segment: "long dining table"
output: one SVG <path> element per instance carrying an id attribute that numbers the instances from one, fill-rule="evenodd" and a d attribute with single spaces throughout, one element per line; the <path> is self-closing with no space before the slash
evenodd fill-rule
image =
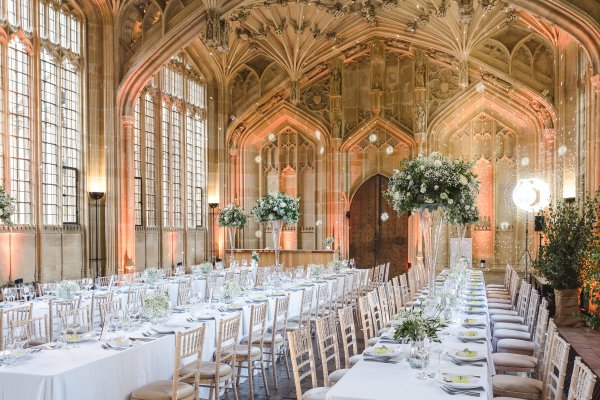
<path id="1" fill-rule="evenodd" d="M 344 274 L 326 279 L 318 279 L 312 282 L 304 281 L 300 284 L 291 282 L 285 287 L 253 291 L 235 301 L 240 307 L 235 310 L 227 308 L 226 304 L 219 303 L 197 310 L 192 314 L 189 308 L 176 308 L 170 319 L 157 327 L 147 322 L 133 330 L 117 334 L 136 339 L 131 341 L 130 345 L 121 349 L 106 349 L 101 345 L 117 333 L 105 332 L 101 341 L 96 337 L 66 349 L 51 344 L 37 347 L 34 352 L 28 352 L 17 365 L 11 366 L 0 364 L 0 400 L 26 399 L 31 400 L 126 400 L 133 390 L 153 381 L 171 378 L 174 367 L 175 337 L 173 333 L 206 324 L 205 337 L 202 356 L 203 360 L 212 360 L 216 345 L 218 321 L 238 313 L 242 313 L 239 340 L 247 333 L 252 298 L 263 297 L 268 304 L 269 314 L 268 321 L 272 320 L 275 298 L 283 296 L 290 296 L 289 317 L 297 316 L 300 312 L 303 289 L 311 286 L 328 285 L 331 291 L 334 280 L 343 281 Z M 44 313 L 47 307 L 43 302 L 34 302 L 34 314 Z M 360 275 L 358 271 L 348 270 L 348 274 Z M 116 295 L 126 296 L 123 292 Z"/>
<path id="2" fill-rule="evenodd" d="M 491 359 L 491 343 L 485 286 L 481 271 L 473 271 L 466 287 L 469 298 L 478 299 L 477 307 L 462 307 L 455 315 L 451 323 L 441 332 L 443 353 L 438 361 L 437 356 L 431 355 L 428 370 L 430 376 L 425 379 L 416 378 L 418 371 L 411 368 L 406 360 L 397 359 L 392 362 L 379 362 L 365 357 L 347 372 L 331 389 L 327 395 L 327 400 L 384 400 L 404 398 L 429 400 L 430 399 L 471 399 L 478 394 L 474 393 L 469 395 L 463 393 L 449 394 L 442 390 L 440 382 L 441 377 L 460 375 L 479 378 L 477 385 L 483 388 L 479 395 L 482 398 L 492 399 L 491 376 L 495 373 Z M 480 356 L 485 357 L 484 361 L 466 365 L 456 365 L 448 355 L 465 349 L 476 352 Z M 409 345 L 394 344 L 392 337 L 394 327 L 382 335 L 376 347 L 382 345 L 394 349 Z M 473 331 L 479 333 L 485 340 L 462 342 L 458 332 Z M 425 290 L 420 297 L 420 301 L 429 295 Z"/>

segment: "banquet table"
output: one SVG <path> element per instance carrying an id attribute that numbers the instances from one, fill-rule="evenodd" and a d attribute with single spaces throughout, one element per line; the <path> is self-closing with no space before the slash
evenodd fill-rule
<path id="1" fill-rule="evenodd" d="M 239 337 L 240 342 L 248 330 L 251 303 L 250 299 L 258 295 L 265 296 L 268 303 L 269 315 L 268 322 L 272 320 L 275 299 L 277 291 L 251 291 L 248 296 L 234 301 L 242 307 L 238 310 L 228 310 L 226 304 L 219 303 L 195 313 L 193 319 L 189 308 L 176 308 L 176 312 L 165 323 L 156 329 L 165 334 L 150 341 L 137 340 L 132 342 L 132 346 L 122 351 L 102 349 L 102 344 L 115 333 L 105 332 L 101 342 L 97 338 L 77 344 L 75 348 L 61 349 L 51 349 L 50 346 L 40 347 L 40 351 L 27 354 L 22 362 L 14 366 L 0 365 L 0 400 L 26 399 L 31 400 L 126 400 L 133 390 L 153 381 L 172 378 L 176 335 L 167 333 L 196 327 L 206 323 L 205 337 L 202 356 L 203 360 L 211 360 L 216 349 L 216 340 L 219 320 L 230 317 L 238 313 L 242 313 L 242 321 Z M 289 316 L 299 315 L 303 290 L 293 284 L 284 291 L 290 296 Z M 135 330 L 123 333 L 126 337 L 143 338 L 143 333 L 157 333 L 148 322 Z M 37 301 L 34 305 L 34 314 L 41 314 L 48 311 L 47 303 Z M 314 283 L 315 291 L 319 285 L 332 285 L 333 279 Z M 343 277 L 336 277 L 340 282 Z"/>
<path id="2" fill-rule="evenodd" d="M 450 324 L 442 333 L 444 353 L 451 353 L 455 351 L 461 351 L 467 348 L 485 356 L 487 362 L 482 362 L 482 367 L 472 366 L 459 366 L 452 363 L 446 355 L 442 356 L 438 371 L 438 356 L 431 355 L 429 370 L 436 373 L 435 378 L 423 379 L 416 378 L 417 370 L 411 368 L 406 360 L 395 363 L 386 363 L 361 360 L 344 375 L 342 379 L 334 385 L 327 395 L 327 400 L 386 400 L 403 397 L 414 399 L 472 399 L 473 397 L 463 394 L 450 395 L 441 389 L 438 380 L 442 374 L 447 373 L 480 377 L 480 384 L 485 390 L 479 397 L 492 399 L 491 382 L 491 376 L 495 373 L 491 356 L 491 341 L 489 329 L 489 319 L 485 297 L 485 286 L 481 277 L 477 284 L 471 284 L 471 289 L 473 294 L 482 298 L 484 314 L 474 309 L 468 311 L 478 313 L 475 315 L 459 312 L 454 323 Z M 467 330 L 462 324 L 467 319 L 475 319 L 486 325 L 478 330 L 469 326 L 468 331 L 476 331 L 486 338 L 484 343 L 478 343 L 472 342 L 462 343 L 454 333 Z M 383 335 L 376 346 L 384 345 L 393 348 L 409 345 L 392 344 L 388 342 L 392 333 L 392 329 Z M 473 273 L 478 277 L 482 276 L 481 271 Z"/>

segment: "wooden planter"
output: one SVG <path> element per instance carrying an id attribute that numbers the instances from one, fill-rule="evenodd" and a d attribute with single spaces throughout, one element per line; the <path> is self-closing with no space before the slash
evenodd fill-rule
<path id="1" fill-rule="evenodd" d="M 566 327 L 576 327 L 580 325 L 580 319 L 577 315 L 579 312 L 580 297 L 581 289 L 577 288 L 578 289 L 554 290 L 556 310 L 554 319 L 557 326 Z"/>

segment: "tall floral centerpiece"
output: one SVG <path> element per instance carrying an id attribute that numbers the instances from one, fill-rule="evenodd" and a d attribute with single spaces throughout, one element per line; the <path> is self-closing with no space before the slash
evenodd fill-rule
<path id="1" fill-rule="evenodd" d="M 7 225 L 12 225 L 11 218 L 14 213 L 16 209 L 15 204 L 16 199 L 8 193 L 6 192 L 4 187 L 0 185 L 0 220 Z"/>
<path id="2" fill-rule="evenodd" d="M 470 172 L 470 164 L 466 164 L 461 160 L 453 162 L 438 152 L 434 152 L 429 156 L 420 155 L 412 160 L 402 160 L 400 169 L 394 171 L 394 175 L 390 178 L 388 188 L 385 195 L 389 203 L 398 214 L 418 214 L 423 242 L 424 260 L 429 278 L 429 289 L 432 295 L 435 291 L 435 272 L 444 217 L 461 204 L 461 200 L 476 181 L 475 175 Z"/>
<path id="3" fill-rule="evenodd" d="M 459 262 L 462 259 L 464 247 L 464 240 L 467 226 L 477 222 L 480 217 L 476 202 L 477 197 L 479 190 L 480 184 L 472 170 L 473 164 L 462 160 L 457 160 L 454 164 L 457 173 L 466 179 L 459 178 L 464 182 L 465 180 L 468 182 L 464 189 L 454 203 L 446 209 L 446 215 L 449 222 L 455 225 L 459 241 L 458 253 L 456 258 Z"/>
<path id="4" fill-rule="evenodd" d="M 251 212 L 257 222 L 265 224 L 267 223 L 271 225 L 273 237 L 273 241 L 275 252 L 275 266 L 279 268 L 280 238 L 282 229 L 284 223 L 295 224 L 298 220 L 300 214 L 299 199 L 294 198 L 284 193 L 278 192 L 271 192 L 258 200 Z"/>
<path id="5" fill-rule="evenodd" d="M 220 210 L 217 220 L 219 226 L 228 228 L 231 256 L 232 262 L 234 258 L 234 246 L 235 234 L 239 229 L 243 229 L 247 224 L 247 217 L 242 208 L 232 203 L 230 203 Z"/>

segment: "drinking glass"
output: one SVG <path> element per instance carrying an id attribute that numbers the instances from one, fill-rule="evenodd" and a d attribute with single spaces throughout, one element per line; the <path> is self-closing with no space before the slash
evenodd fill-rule
<path id="1" fill-rule="evenodd" d="M 93 285 L 93 280 L 90 278 L 83 278 L 82 281 L 82 285 L 85 291 L 90 291 Z"/>

